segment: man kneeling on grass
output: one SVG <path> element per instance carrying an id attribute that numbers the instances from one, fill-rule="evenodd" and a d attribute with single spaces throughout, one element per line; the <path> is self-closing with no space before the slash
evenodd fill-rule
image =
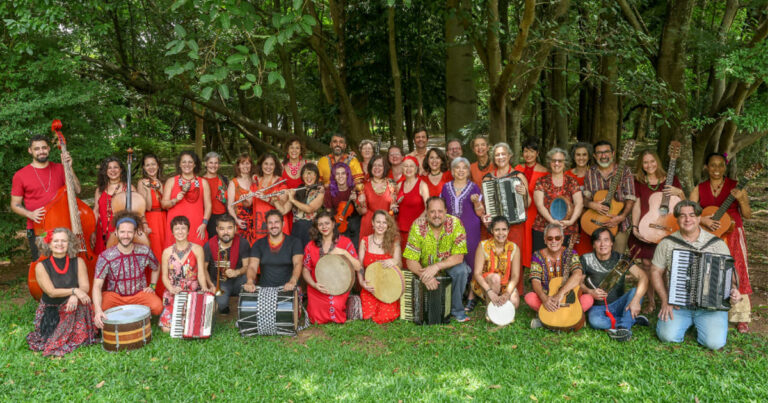
<path id="1" fill-rule="evenodd" d="M 694 325 L 697 330 L 697 341 L 702 345 L 715 351 L 726 345 L 728 325 L 728 311 L 701 309 L 692 310 L 670 305 L 668 301 L 669 286 L 665 285 L 664 272 L 671 267 L 673 250 L 680 249 L 726 255 L 731 255 L 728 247 L 724 241 L 701 229 L 700 225 L 702 209 L 698 203 L 687 200 L 678 203 L 673 211 L 679 225 L 680 230 L 663 239 L 656 248 L 651 267 L 651 279 L 661 301 L 657 331 L 658 338 L 664 342 L 682 342 L 687 329 Z M 734 274 L 730 294 L 730 304 L 738 303 L 742 298 L 737 285 L 738 278 Z"/>
<path id="2" fill-rule="evenodd" d="M 632 335 L 631 327 L 635 324 L 648 326 L 648 319 L 639 314 L 642 301 L 648 286 L 648 279 L 644 272 L 639 267 L 617 252 L 613 251 L 614 237 L 608 228 L 603 227 L 594 231 L 591 238 L 594 251 L 581 256 L 581 263 L 585 273 L 585 277 L 581 285 L 584 292 L 592 296 L 596 304 L 586 312 L 590 326 L 596 329 L 603 329 L 607 330 L 611 338 L 618 341 L 629 341 Z M 638 281 L 637 287 L 625 292 L 625 278 L 628 270 Z M 627 271 L 626 265 L 631 265 Z"/>

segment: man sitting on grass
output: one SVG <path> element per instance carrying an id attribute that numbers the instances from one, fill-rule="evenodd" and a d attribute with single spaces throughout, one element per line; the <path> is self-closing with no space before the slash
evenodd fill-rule
<path id="1" fill-rule="evenodd" d="M 716 351 L 726 345 L 728 325 L 728 312 L 703 309 L 690 310 L 670 305 L 668 301 L 668 293 L 669 287 L 664 282 L 664 272 L 671 267 L 673 249 L 680 249 L 728 255 L 730 252 L 725 242 L 706 231 L 702 231 L 700 225 L 702 209 L 698 203 L 688 200 L 683 200 L 676 205 L 673 212 L 680 227 L 679 231 L 672 234 L 661 241 L 656 248 L 652 262 L 651 271 L 651 279 L 654 287 L 661 301 L 661 306 L 657 328 L 657 335 L 661 341 L 678 343 L 683 341 L 685 333 L 691 325 L 695 325 L 698 333 L 697 340 L 701 345 Z M 730 297 L 731 304 L 739 302 L 742 297 L 736 284 L 737 276 L 733 276 Z"/>
<path id="2" fill-rule="evenodd" d="M 426 203 L 426 217 L 420 217 L 413 224 L 410 230 L 406 248 L 403 256 L 406 260 L 407 267 L 414 275 L 418 276 L 428 290 L 436 290 L 439 284 L 436 278 L 439 272 L 444 271 L 451 277 L 451 313 L 458 322 L 465 322 L 470 319 L 465 313 L 462 298 L 470 271 L 469 266 L 464 263 L 464 256 L 468 251 L 466 241 L 466 232 L 458 218 L 447 214 L 445 200 L 438 197 L 430 197 Z"/>
<path id="3" fill-rule="evenodd" d="M 596 329 L 608 329 L 609 336 L 616 341 L 629 341 L 632 335 L 631 327 L 635 324 L 648 326 L 648 319 L 639 314 L 642 301 L 648 286 L 648 279 L 643 270 L 630 262 L 629 272 L 638 279 L 637 287 L 625 292 L 626 265 L 617 269 L 619 262 L 626 258 L 617 252 L 613 251 L 614 237 L 608 228 L 602 227 L 597 229 L 592 233 L 591 238 L 594 251 L 581 256 L 581 263 L 586 277 L 582 282 L 582 290 L 593 297 L 596 302 L 594 306 L 587 311 L 587 316 L 590 326 Z M 624 271 L 610 289 L 600 289 L 601 283 L 616 269 Z"/>

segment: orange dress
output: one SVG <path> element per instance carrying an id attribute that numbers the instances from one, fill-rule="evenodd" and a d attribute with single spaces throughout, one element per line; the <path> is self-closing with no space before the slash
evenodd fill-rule
<path id="1" fill-rule="evenodd" d="M 151 250 L 153 254 L 158 261 L 161 259 L 164 248 L 164 243 L 166 235 L 166 226 L 166 213 L 162 208 L 160 204 L 161 196 L 156 189 L 150 188 L 151 204 L 151 209 L 145 212 L 145 218 L 151 231 L 148 235 Z M 164 287 L 162 281 L 158 280 L 156 287 L 156 295 L 163 295 Z M 152 271 L 148 266 L 146 272 L 147 282 L 150 284 Z"/>
<path id="2" fill-rule="evenodd" d="M 175 242 L 170 226 L 171 221 L 178 216 L 186 216 L 190 223 L 188 239 L 191 242 L 203 246 L 207 241 L 208 238 L 205 230 L 202 239 L 197 235 L 197 229 L 203 222 L 204 215 L 203 178 L 196 176 L 191 180 L 192 184 L 189 190 L 181 201 L 169 209 L 167 213 L 166 226 L 169 230 L 165 234 L 165 243 L 166 247 L 173 245 Z M 173 199 L 180 193 L 183 180 L 178 175 L 173 178 L 173 183 L 170 198 Z"/>
<path id="3" fill-rule="evenodd" d="M 534 251 L 532 249 L 532 230 L 534 222 L 538 213 L 535 203 L 533 203 L 533 195 L 535 188 L 536 181 L 550 172 L 546 171 L 540 172 L 535 171 L 535 166 L 528 168 L 523 163 L 515 167 L 515 169 L 524 173 L 528 181 L 530 205 L 527 210 L 527 214 L 524 229 L 524 234 L 523 243 L 517 245 L 522 245 L 522 265 L 526 267 L 530 267 L 532 255 Z"/>

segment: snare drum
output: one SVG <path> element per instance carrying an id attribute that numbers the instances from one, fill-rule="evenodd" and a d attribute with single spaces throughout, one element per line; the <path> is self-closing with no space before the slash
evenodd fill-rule
<path id="1" fill-rule="evenodd" d="M 397 267 L 387 267 L 378 261 L 368 266 L 365 271 L 365 281 L 374 288 L 374 296 L 380 301 L 386 303 L 392 303 L 399 300 L 402 297 L 405 285 L 402 272 Z"/>
<path id="2" fill-rule="evenodd" d="M 493 323 L 499 326 L 505 326 L 509 324 L 514 322 L 515 314 L 515 308 L 512 302 L 508 301 L 500 306 L 495 305 L 493 302 L 489 301 L 487 308 L 487 318 Z"/>
<path id="3" fill-rule="evenodd" d="M 354 270 L 352 265 L 345 256 L 333 254 L 327 254 L 318 260 L 316 267 L 315 274 L 316 281 L 324 286 L 328 291 L 328 295 L 341 295 L 349 292 L 354 284 L 355 280 Z"/>
<path id="4" fill-rule="evenodd" d="M 237 317 L 237 325 L 241 336 L 268 335 L 281 335 L 296 336 L 299 327 L 300 305 L 297 289 L 290 291 L 283 291 L 283 287 L 257 287 L 254 293 L 241 292 L 239 297 Z"/>
<path id="5" fill-rule="evenodd" d="M 102 331 L 103 343 L 103 348 L 108 351 L 120 351 L 141 348 L 152 340 L 152 334 L 150 322 L 150 308 L 142 305 L 124 305 L 109 309 L 104 312 L 107 317 L 104 321 L 104 326 Z"/>

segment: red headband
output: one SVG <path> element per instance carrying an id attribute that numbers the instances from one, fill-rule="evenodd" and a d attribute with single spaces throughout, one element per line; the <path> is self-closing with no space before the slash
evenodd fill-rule
<path id="1" fill-rule="evenodd" d="M 419 164 L 418 160 L 416 157 L 409 155 L 404 158 L 403 162 L 410 160 L 417 166 L 418 169 Z"/>

